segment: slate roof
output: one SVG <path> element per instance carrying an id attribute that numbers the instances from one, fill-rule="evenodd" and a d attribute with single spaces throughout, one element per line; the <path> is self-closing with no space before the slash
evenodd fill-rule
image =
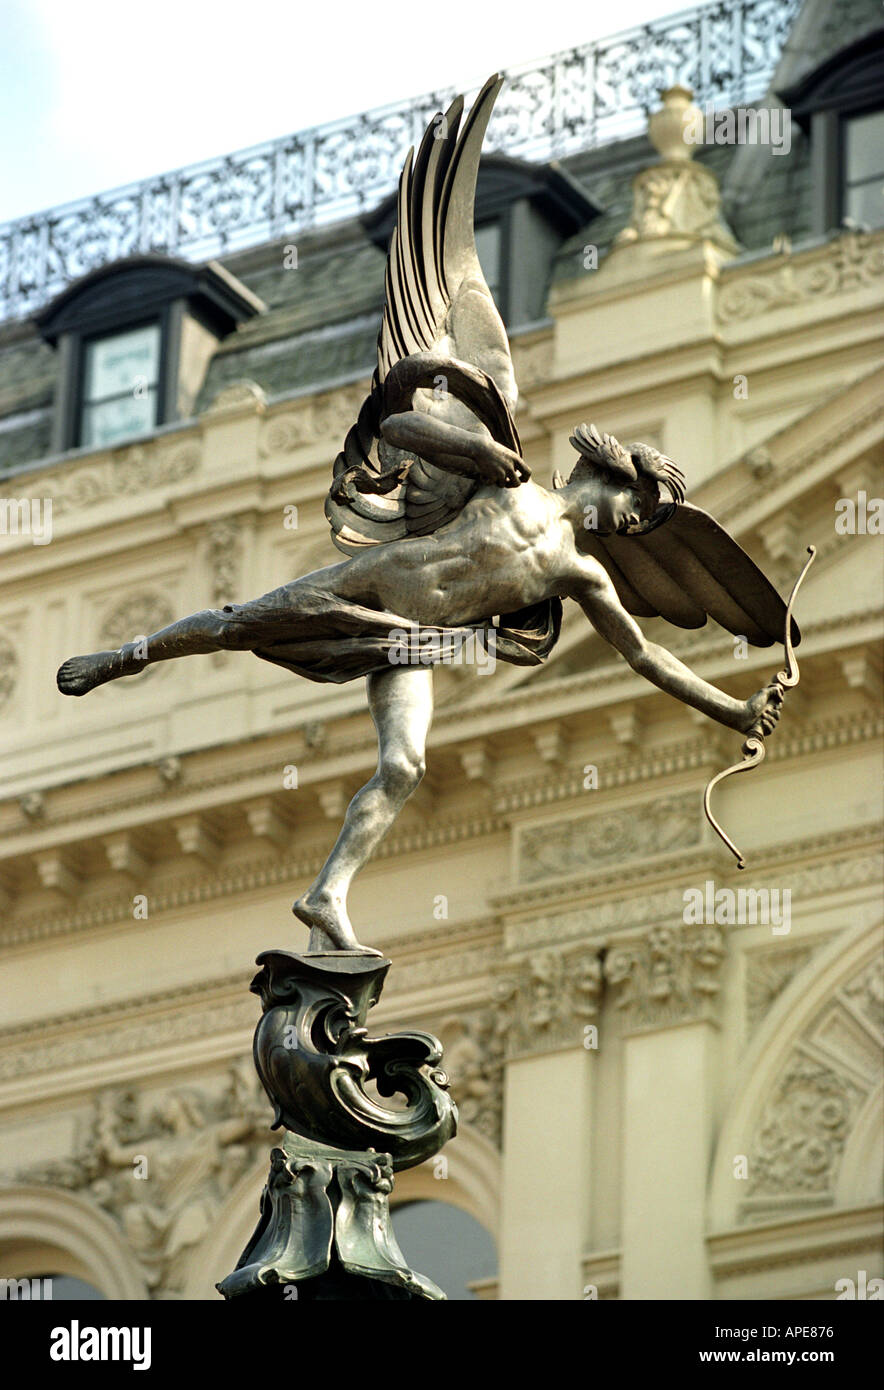
<path id="1" fill-rule="evenodd" d="M 218 259 L 268 305 L 267 312 L 247 322 L 218 347 L 197 402 L 198 413 L 230 382 L 245 377 L 258 383 L 270 397 L 328 387 L 372 372 L 383 294 L 384 257 L 356 218 L 297 237 L 298 268 L 284 269 L 286 241 L 279 241 Z M 764 158 L 753 171 L 751 152 L 728 146 L 701 147 L 696 157 L 714 171 L 722 187 L 725 218 L 746 252 L 762 250 L 783 234 L 796 243 L 810 235 L 811 178 L 808 140 L 796 127 L 789 155 Z M 50 443 L 50 423 L 57 358 L 29 321 L 0 324 L 0 475 L 46 456 Z M 641 136 L 578 153 L 560 164 L 604 211 L 563 244 L 547 272 L 549 285 L 581 273 L 584 245 L 594 243 L 602 256 L 630 218 L 632 177 L 657 157 L 646 136 Z M 872 0 L 844 0 L 837 28 L 832 28 L 829 0 L 809 0 L 792 33 L 802 38 L 797 52 L 787 44 L 773 87 L 785 71 L 790 82 L 881 19 Z"/>

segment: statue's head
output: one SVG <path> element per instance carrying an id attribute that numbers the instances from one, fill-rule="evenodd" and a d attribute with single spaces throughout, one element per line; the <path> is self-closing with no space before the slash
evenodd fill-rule
<path id="1" fill-rule="evenodd" d="M 595 425 L 581 424 L 569 439 L 579 456 L 566 485 L 570 487 L 576 485 L 584 491 L 597 516 L 597 529 L 600 534 L 643 534 L 653 529 L 671 516 L 674 506 L 684 501 L 684 475 L 672 460 L 645 444 L 622 445 L 612 436 L 600 433 Z M 670 499 L 666 502 L 661 501 L 661 487 L 665 489 Z"/>

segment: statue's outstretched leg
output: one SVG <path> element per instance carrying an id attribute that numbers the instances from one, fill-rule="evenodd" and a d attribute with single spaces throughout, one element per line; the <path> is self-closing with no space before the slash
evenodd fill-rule
<path id="1" fill-rule="evenodd" d="M 143 671 L 147 665 L 184 656 L 210 653 L 222 650 L 251 650 L 262 644 L 283 639 L 287 634 L 287 624 L 297 609 L 297 583 L 292 583 L 249 603 L 199 611 L 153 634 L 125 643 L 120 649 L 71 658 L 62 665 L 57 676 L 58 688 L 67 695 L 82 695 L 102 684 Z"/>
<path id="2" fill-rule="evenodd" d="M 425 747 L 433 712 L 432 669 L 396 666 L 367 676 L 368 705 L 377 731 L 379 748 L 378 769 L 370 781 L 353 797 L 334 848 L 315 882 L 293 906 L 294 913 L 311 928 L 309 950 L 364 950 L 357 941 L 347 913 L 347 896 L 352 879 L 373 853 L 420 782 L 425 769 Z"/>

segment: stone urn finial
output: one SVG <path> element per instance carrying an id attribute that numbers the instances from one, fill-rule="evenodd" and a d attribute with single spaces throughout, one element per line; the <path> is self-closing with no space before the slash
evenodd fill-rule
<path id="1" fill-rule="evenodd" d="M 677 84 L 660 92 L 662 107 L 651 115 L 648 124 L 648 132 L 650 140 L 664 161 L 688 161 L 693 157 L 694 145 L 685 139 L 685 128 L 703 117 L 693 101 L 692 88 Z"/>

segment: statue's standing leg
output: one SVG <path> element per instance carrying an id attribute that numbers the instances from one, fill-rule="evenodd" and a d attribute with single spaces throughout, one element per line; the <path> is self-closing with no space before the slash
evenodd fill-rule
<path id="1" fill-rule="evenodd" d="M 368 706 L 377 731 L 379 751 L 377 772 L 350 802 L 341 832 L 317 879 L 293 907 L 295 914 L 311 928 L 309 950 L 363 950 L 356 938 L 347 912 L 347 896 L 352 879 L 373 853 L 420 782 L 425 770 L 425 746 L 433 715 L 432 668 L 392 666 L 387 670 L 367 676 Z"/>

